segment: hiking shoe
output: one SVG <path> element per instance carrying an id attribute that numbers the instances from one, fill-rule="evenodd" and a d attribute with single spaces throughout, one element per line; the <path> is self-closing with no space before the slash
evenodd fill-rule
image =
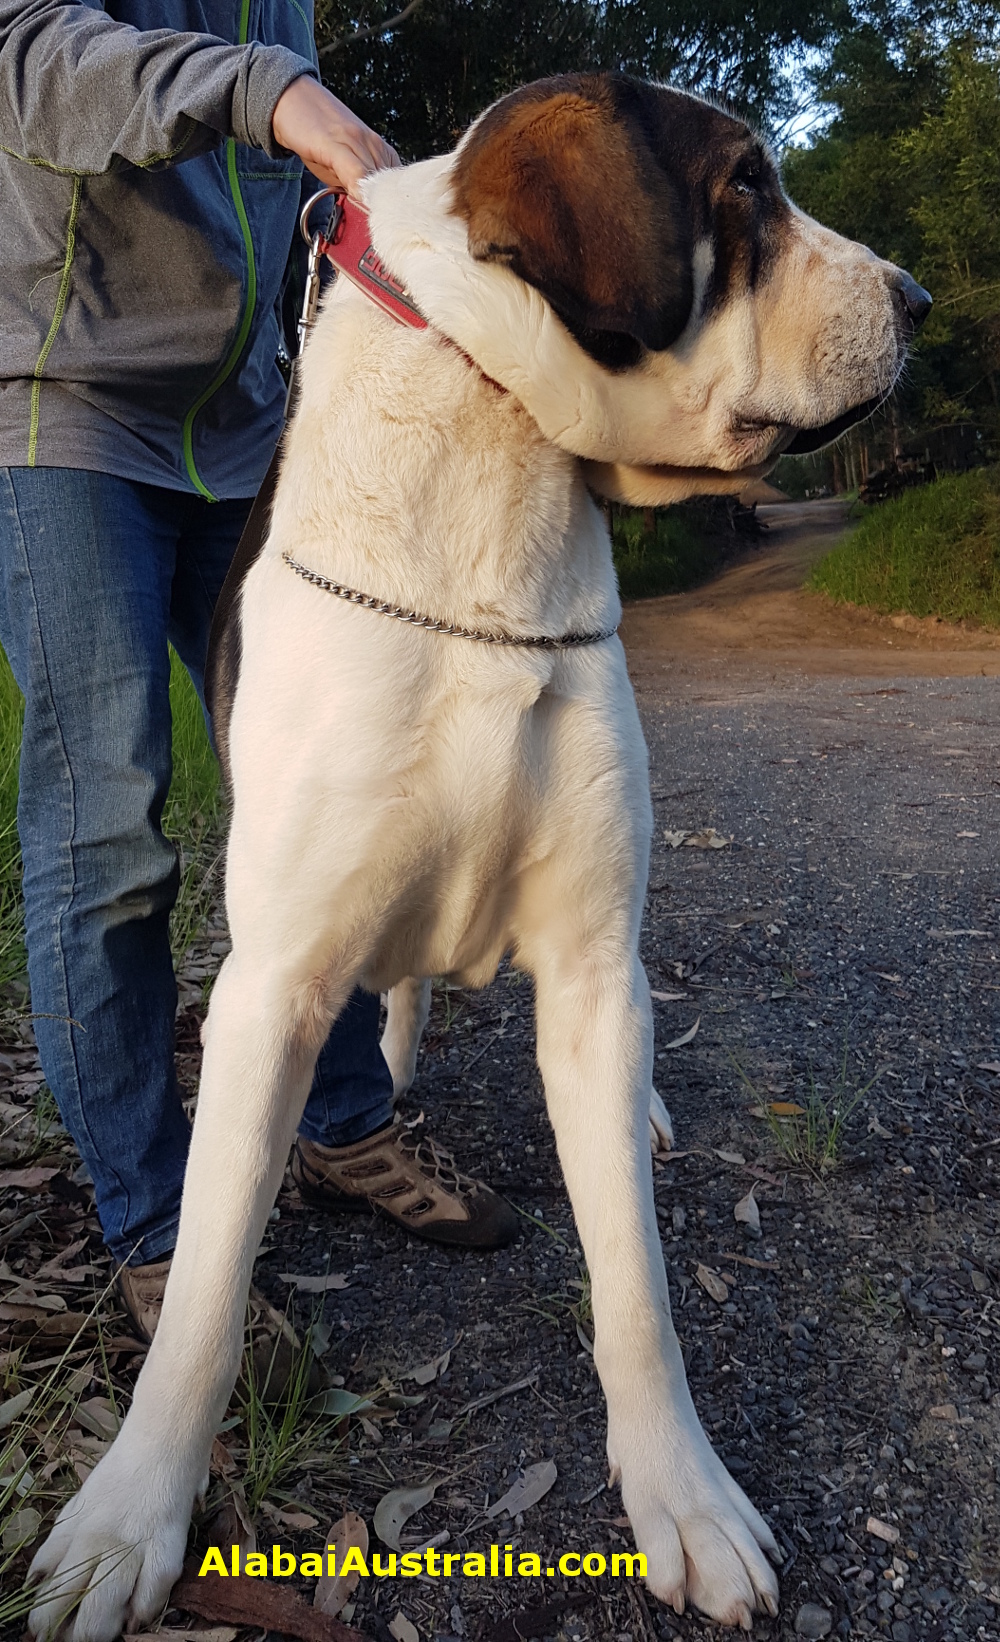
<path id="1" fill-rule="evenodd" d="M 371 1207 L 390 1217 L 407 1232 L 429 1241 L 454 1247 L 484 1250 L 500 1248 L 511 1242 L 518 1233 L 518 1217 L 509 1204 L 489 1187 L 460 1172 L 452 1156 L 427 1135 L 397 1119 L 391 1125 L 354 1144 L 334 1149 L 299 1137 L 293 1149 L 290 1173 L 304 1201 L 328 1211 L 356 1211 Z"/>
<path id="2" fill-rule="evenodd" d="M 170 1268 L 172 1255 L 157 1262 L 138 1266 L 122 1266 L 117 1273 L 115 1282 L 119 1297 L 131 1323 L 135 1337 L 147 1345 L 151 1343 L 161 1312 L 167 1278 Z"/>
<path id="3" fill-rule="evenodd" d="M 252 1287 L 249 1292 L 247 1322 L 252 1349 L 253 1379 L 262 1400 L 270 1406 L 282 1400 L 295 1376 L 301 1371 L 302 1346 L 289 1320 Z M 117 1291 L 137 1338 L 150 1345 L 159 1321 L 172 1255 L 146 1266 L 122 1266 L 116 1276 Z M 309 1364 L 307 1391 L 310 1395 L 323 1389 L 327 1381 L 319 1364 L 314 1361 Z M 241 1382 L 245 1376 L 245 1363 L 241 1370 Z"/>

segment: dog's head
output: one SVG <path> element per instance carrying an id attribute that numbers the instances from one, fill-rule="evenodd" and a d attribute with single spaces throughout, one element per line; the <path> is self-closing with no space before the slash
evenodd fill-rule
<path id="1" fill-rule="evenodd" d="M 615 74 L 569 76 L 537 82 L 501 100 L 482 116 L 447 162 L 430 162 L 450 224 L 424 223 L 422 248 L 439 252 L 437 272 L 412 241 L 385 246 L 391 263 L 410 284 L 429 317 L 526 404 L 550 439 L 592 462 L 601 487 L 630 501 L 671 500 L 694 489 L 735 488 L 750 474 L 759 474 L 783 451 L 815 450 L 868 413 L 889 394 L 931 300 L 906 273 L 807 218 L 784 196 L 772 155 L 749 127 L 696 97 Z M 657 470 L 625 480 L 622 465 Z M 373 225 L 384 217 L 375 187 Z"/>

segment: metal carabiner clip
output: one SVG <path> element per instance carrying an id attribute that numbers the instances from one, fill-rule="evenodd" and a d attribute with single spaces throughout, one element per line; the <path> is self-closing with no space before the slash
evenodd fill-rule
<path id="1" fill-rule="evenodd" d="M 328 186 L 313 194 L 304 205 L 300 213 L 299 224 L 300 232 L 305 242 L 311 246 L 320 231 L 310 232 L 309 223 L 312 211 L 320 201 L 333 196 L 334 203 L 328 223 L 322 237 L 327 240 L 331 239 L 336 229 L 342 209 L 340 202 L 344 193 L 344 189 Z"/>
<path id="2" fill-rule="evenodd" d="M 341 215 L 343 190 L 326 186 L 309 198 L 300 214 L 299 225 L 302 236 L 309 248 L 303 303 L 297 326 L 297 354 L 301 355 L 307 334 L 315 320 L 320 292 L 320 272 L 321 246 L 334 236 Z M 315 206 L 322 200 L 333 197 L 333 206 L 325 229 L 310 230 L 310 216 Z"/>

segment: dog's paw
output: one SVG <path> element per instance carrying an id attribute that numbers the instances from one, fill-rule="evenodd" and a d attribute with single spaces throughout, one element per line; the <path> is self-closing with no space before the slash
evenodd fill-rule
<path id="1" fill-rule="evenodd" d="M 682 1614 L 688 1601 L 721 1624 L 751 1629 L 755 1610 L 777 1614 L 778 1583 L 767 1557 L 780 1555 L 771 1530 L 715 1454 L 699 1425 L 693 1430 L 676 1430 L 668 1441 L 634 1446 L 631 1460 L 621 1462 L 622 1495 L 639 1551 L 646 1557 L 646 1582 L 653 1594 Z"/>
<path id="2" fill-rule="evenodd" d="M 654 1156 L 671 1151 L 674 1145 L 674 1134 L 671 1117 L 657 1091 L 654 1088 L 651 1092 L 649 1108 L 649 1128 L 651 1149 Z"/>
<path id="3" fill-rule="evenodd" d="M 186 1488 L 171 1483 L 168 1466 L 134 1467 L 116 1456 L 117 1443 L 59 1515 L 50 1535 L 31 1563 L 28 1579 L 39 1586 L 27 1626 L 37 1642 L 54 1637 L 65 1622 L 65 1642 L 112 1642 L 124 1631 L 139 1632 L 159 1615 L 182 1569 L 192 1503 Z"/>

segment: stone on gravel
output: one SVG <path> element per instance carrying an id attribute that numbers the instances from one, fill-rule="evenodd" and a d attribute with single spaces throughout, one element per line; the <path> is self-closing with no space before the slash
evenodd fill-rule
<path id="1" fill-rule="evenodd" d="M 896 1544 L 900 1538 L 900 1533 L 898 1529 L 875 1517 L 869 1517 L 867 1521 L 867 1533 L 889 1544 Z"/>
<path id="2" fill-rule="evenodd" d="M 807 1603 L 800 1608 L 795 1618 L 795 1631 L 798 1636 L 814 1639 L 826 1638 L 832 1628 L 833 1618 L 830 1611 L 814 1603 Z"/>

